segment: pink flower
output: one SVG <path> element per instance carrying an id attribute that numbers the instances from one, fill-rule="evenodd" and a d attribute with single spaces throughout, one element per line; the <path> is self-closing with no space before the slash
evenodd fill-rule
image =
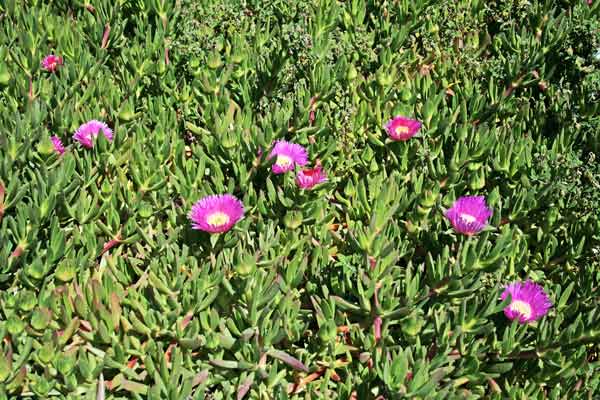
<path id="1" fill-rule="evenodd" d="M 396 116 L 391 120 L 386 123 L 385 128 L 390 138 L 395 141 L 406 141 L 416 135 L 420 129 L 422 125 L 420 121 L 419 121 L 401 116 Z"/>
<path id="2" fill-rule="evenodd" d="M 194 204 L 188 216 L 192 223 L 192 229 L 205 231 L 211 233 L 222 233 L 230 230 L 244 215 L 244 208 L 242 202 L 232 195 L 227 194 L 221 195 L 210 195 L 203 198 Z"/>
<path id="3" fill-rule="evenodd" d="M 100 131 L 101 131 L 108 141 L 112 141 L 113 137 L 113 133 L 111 129 L 103 122 L 96 120 L 92 120 L 81 125 L 77 130 L 73 136 L 73 139 L 79 141 L 84 147 L 89 148 L 93 148 L 94 144 L 93 140 L 97 137 Z"/>
<path id="4" fill-rule="evenodd" d="M 56 135 L 52 136 L 50 138 L 51 142 L 52 141 L 54 148 L 55 151 L 60 155 L 64 154 L 65 150 L 65 149 L 60 138 Z"/>
<path id="5" fill-rule="evenodd" d="M 63 61 L 62 57 L 54 55 L 48 55 L 43 59 L 41 64 L 43 69 L 49 72 L 54 73 L 58 68 L 58 67 L 63 65 Z"/>
<path id="6" fill-rule="evenodd" d="M 485 228 L 492 213 L 492 211 L 486 204 L 484 196 L 463 196 L 456 200 L 452 207 L 445 212 L 445 217 L 449 219 L 455 230 L 460 233 L 470 236 L 478 233 Z"/>
<path id="7" fill-rule="evenodd" d="M 303 189 L 312 189 L 316 185 L 323 182 L 327 181 L 326 175 L 323 171 L 321 165 L 317 165 L 314 169 L 303 169 L 297 172 L 296 182 L 299 187 Z"/>
<path id="8" fill-rule="evenodd" d="M 308 154 L 305 148 L 301 145 L 280 140 L 275 143 L 269 155 L 269 159 L 276 157 L 276 160 L 272 167 L 272 173 L 279 174 L 294 170 L 296 165 L 303 166 L 307 164 L 308 160 Z"/>
<path id="9" fill-rule="evenodd" d="M 510 293 L 511 298 L 511 302 L 504 310 L 505 316 L 511 320 L 518 318 L 520 323 L 522 324 L 534 321 L 542 317 L 547 314 L 552 305 L 551 301 L 541 286 L 529 280 L 525 282 L 514 282 L 505 287 L 505 289 L 501 296 L 502 300 L 506 299 Z"/>

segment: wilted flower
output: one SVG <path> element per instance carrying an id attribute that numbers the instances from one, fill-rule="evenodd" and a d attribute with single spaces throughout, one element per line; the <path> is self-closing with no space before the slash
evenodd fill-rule
<path id="1" fill-rule="evenodd" d="M 519 323 L 524 324 L 538 319 L 546 315 L 552 304 L 549 298 L 541 286 L 528 279 L 525 283 L 521 282 L 515 282 L 508 285 L 505 289 L 501 296 L 502 301 L 510 294 L 511 298 L 511 302 L 504 310 L 506 317 L 512 320 L 519 317 Z"/>
<path id="2" fill-rule="evenodd" d="M 73 138 L 81 143 L 84 147 L 88 148 L 92 148 L 94 145 L 93 139 L 95 139 L 101 131 L 108 141 L 112 141 L 113 137 L 113 133 L 111 129 L 103 122 L 96 120 L 92 120 L 81 125 L 77 130 L 73 136 Z"/>
<path id="3" fill-rule="evenodd" d="M 50 72 L 55 72 L 58 68 L 58 67 L 63 65 L 63 61 L 62 57 L 54 55 L 47 55 L 42 61 L 42 68 L 47 71 Z"/>
<path id="4" fill-rule="evenodd" d="M 64 154 L 65 150 L 65 149 L 61 140 L 57 135 L 53 135 L 55 136 L 51 136 L 50 139 L 51 140 L 54 147 L 54 150 L 60 155 Z"/>
<path id="5" fill-rule="evenodd" d="M 399 141 L 405 141 L 409 139 L 418 133 L 422 125 L 420 121 L 419 121 L 401 116 L 396 116 L 391 120 L 386 123 L 385 128 L 389 136 L 392 140 Z"/>
<path id="6" fill-rule="evenodd" d="M 445 217 L 448 218 L 457 232 L 470 236 L 478 233 L 485 228 L 492 213 L 492 211 L 486 204 L 484 196 L 463 196 L 456 200 L 452 207 L 445 212 Z"/>
<path id="7" fill-rule="evenodd" d="M 317 165 L 314 169 L 303 169 L 297 172 L 296 181 L 298 186 L 303 189 L 309 189 L 313 188 L 317 184 L 327 181 L 326 175 L 323 171 L 321 165 Z"/>
<path id="8" fill-rule="evenodd" d="M 272 173 L 279 174 L 294 170 L 296 165 L 303 166 L 307 164 L 308 160 L 308 155 L 306 149 L 301 145 L 280 140 L 275 143 L 275 144 L 269 155 L 269 159 L 276 156 L 276 160 L 272 167 Z"/>
<path id="9" fill-rule="evenodd" d="M 243 217 L 244 209 L 242 202 L 232 195 L 227 194 L 221 195 L 210 195 L 203 198 L 194 204 L 188 216 L 192 223 L 192 228 L 212 233 L 221 233 L 229 230 Z"/>

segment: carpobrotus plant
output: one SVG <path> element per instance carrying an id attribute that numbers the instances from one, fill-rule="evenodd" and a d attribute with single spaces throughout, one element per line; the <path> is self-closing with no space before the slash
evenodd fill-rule
<path id="1" fill-rule="evenodd" d="M 229 399 L 333 399 L 356 400 L 435 399 L 600 399 L 600 169 L 599 70 L 594 54 L 600 43 L 599 1 L 539 1 L 319 0 L 253 1 L 226 0 L 44 1 L 0 1 L 0 399 L 130 400 Z M 65 60 L 48 62 L 46 71 L 41 61 L 51 51 Z"/>
<path id="2" fill-rule="evenodd" d="M 57 71 L 59 67 L 63 66 L 63 61 L 62 57 L 54 55 L 48 55 L 43 59 L 41 63 L 42 67 L 45 71 L 53 73 Z"/>
<path id="3" fill-rule="evenodd" d="M 456 200 L 452 207 L 446 211 L 444 215 L 448 218 L 455 230 L 460 233 L 469 236 L 475 235 L 484 229 L 488 223 L 488 221 L 492 214 L 492 210 L 487 205 L 483 196 L 463 196 Z"/>
<path id="4" fill-rule="evenodd" d="M 79 142 L 83 146 L 87 148 L 93 148 L 95 140 L 101 132 L 108 141 L 113 141 L 113 133 L 106 123 L 96 120 L 91 120 L 81 125 L 73 135 L 73 139 Z"/>
<path id="5" fill-rule="evenodd" d="M 228 194 L 221 195 L 212 195 L 204 197 L 193 205 L 188 217 L 192 223 L 192 228 L 212 233 L 221 233 L 229 231 L 244 215 L 244 208 L 242 202 L 232 195 Z"/>
<path id="6" fill-rule="evenodd" d="M 269 159 L 275 157 L 275 162 L 272 167 L 273 173 L 280 174 L 294 170 L 296 166 L 305 166 L 308 162 L 308 154 L 305 148 L 299 144 L 287 142 L 288 141 L 279 140 L 274 145 L 269 155 Z"/>
<path id="7" fill-rule="evenodd" d="M 303 169 L 298 171 L 296 177 L 296 181 L 298 186 L 303 189 L 311 189 L 318 184 L 322 183 L 327 181 L 327 177 L 321 165 L 317 165 L 317 166 L 311 169 Z"/>
<path id="8" fill-rule="evenodd" d="M 420 130 L 422 125 L 420 121 L 409 118 L 402 116 L 397 116 L 392 119 L 386 123 L 385 128 L 388 135 L 392 140 L 397 141 L 406 141 L 416 135 Z"/>
<path id="9" fill-rule="evenodd" d="M 64 154 L 65 150 L 64 146 L 61 140 L 57 135 L 54 135 L 50 137 L 51 140 L 55 151 L 60 155 Z"/>
<path id="10" fill-rule="evenodd" d="M 521 324 L 532 322 L 537 320 L 546 315 L 552 304 L 548 296 L 540 285 L 529 280 L 525 282 L 515 282 L 507 285 L 501 296 L 502 300 L 506 299 L 510 294 L 511 302 L 504 310 L 506 317 L 512 320 L 518 319 Z"/>

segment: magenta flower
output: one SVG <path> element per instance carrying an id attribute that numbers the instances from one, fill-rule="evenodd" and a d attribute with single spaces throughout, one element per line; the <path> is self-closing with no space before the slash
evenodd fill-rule
<path id="1" fill-rule="evenodd" d="M 449 219 L 455 230 L 460 233 L 470 236 L 478 233 L 485 228 L 492 213 L 492 211 L 486 204 L 484 196 L 463 196 L 456 200 L 452 207 L 445 212 L 445 217 Z"/>
<path id="2" fill-rule="evenodd" d="M 55 136 L 51 136 L 50 139 L 52 141 L 54 148 L 55 151 L 60 155 L 64 154 L 65 150 L 65 149 L 61 140 L 57 135 L 53 135 Z"/>
<path id="3" fill-rule="evenodd" d="M 312 189 L 316 185 L 323 182 L 327 181 L 326 175 L 323 171 L 321 165 L 317 165 L 314 169 L 303 169 L 297 172 L 296 178 L 296 182 L 299 187 L 303 189 Z"/>
<path id="4" fill-rule="evenodd" d="M 416 135 L 420 129 L 422 125 L 420 121 L 419 121 L 401 116 L 395 116 L 394 118 L 386 123 L 385 128 L 390 138 L 395 141 L 406 141 Z"/>
<path id="5" fill-rule="evenodd" d="M 308 160 L 308 154 L 305 148 L 300 145 L 281 140 L 277 140 L 269 155 L 269 160 L 276 155 L 276 160 L 272 167 L 272 173 L 279 174 L 294 170 L 296 165 L 303 166 L 307 164 Z"/>
<path id="6" fill-rule="evenodd" d="M 210 195 L 203 198 L 194 204 L 188 216 L 192 223 L 192 228 L 212 233 L 221 233 L 229 230 L 243 217 L 244 209 L 242 202 L 232 195 L 228 194 L 222 195 Z"/>
<path id="7" fill-rule="evenodd" d="M 538 319 L 546 315 L 552 304 L 549 298 L 541 286 L 528 279 L 525 283 L 519 282 L 514 282 L 505 287 L 505 289 L 501 296 L 502 301 L 510 294 L 511 298 L 511 302 L 504 310 L 505 316 L 511 320 L 519 317 L 519 323 L 524 324 Z"/>
<path id="8" fill-rule="evenodd" d="M 111 129 L 103 122 L 96 120 L 92 120 L 81 125 L 77 130 L 73 136 L 73 138 L 81 143 L 84 147 L 88 148 L 92 148 L 94 145 L 93 139 L 97 137 L 100 131 L 101 131 L 108 141 L 112 141 L 113 137 L 113 133 Z"/>
<path id="9" fill-rule="evenodd" d="M 58 67 L 63 65 L 63 61 L 62 57 L 54 55 L 48 55 L 43 59 L 41 64 L 43 69 L 49 72 L 54 73 L 58 68 Z"/>

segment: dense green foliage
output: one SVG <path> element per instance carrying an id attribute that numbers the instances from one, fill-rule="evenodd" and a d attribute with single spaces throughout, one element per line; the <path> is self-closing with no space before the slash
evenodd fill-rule
<path id="1" fill-rule="evenodd" d="M 347 399 L 451 398 L 598 398 L 600 392 L 600 2 L 575 1 L 287 0 L 92 0 L 7 0 L 0 2 L 0 333 L 0 398 L 126 399 L 333 398 Z M 330 180 L 310 191 L 298 190 L 292 174 L 272 175 L 267 157 L 272 141 L 283 138 L 307 146 L 312 164 L 320 159 Z M 191 229 L 187 214 L 196 200 L 213 193 L 232 193 L 243 201 L 247 214 L 230 232 L 216 236 Z M 548 316 L 524 326 L 506 319 L 500 295 L 505 284 L 529 278 L 543 285 L 554 305 Z M 488 229 L 473 238 L 456 234 L 442 213 L 458 196 L 483 194 L 494 212 Z M 105 120 L 116 133 L 113 143 L 100 138 L 93 149 L 85 149 L 71 139 L 78 126 L 91 119 Z M 406 142 L 389 142 L 382 126 L 397 113 L 413 117 L 424 123 L 420 135 Z M 40 61 L 51 52 L 64 57 L 64 65 L 53 74 L 40 69 Z M 54 152 L 49 136 L 59 135 L 68 149 L 62 157 Z M 374 318 L 382 318 L 382 340 L 374 340 Z"/>

